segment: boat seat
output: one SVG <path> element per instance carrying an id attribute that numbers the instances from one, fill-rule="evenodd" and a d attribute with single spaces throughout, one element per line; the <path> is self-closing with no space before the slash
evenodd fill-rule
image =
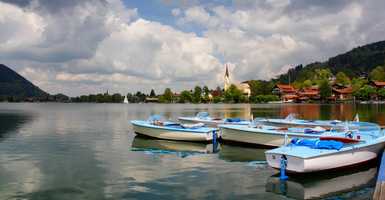
<path id="1" fill-rule="evenodd" d="M 204 127 L 204 123 L 197 123 L 195 124 L 181 124 L 180 126 L 184 128 L 192 129 Z"/>

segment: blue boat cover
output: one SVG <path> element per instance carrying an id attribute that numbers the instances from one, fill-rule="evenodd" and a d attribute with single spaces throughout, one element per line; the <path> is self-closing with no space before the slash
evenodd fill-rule
<path id="1" fill-rule="evenodd" d="M 343 146 L 344 145 L 342 142 L 331 140 L 318 140 L 320 139 L 315 140 L 305 139 L 293 138 L 291 141 L 292 144 L 298 146 L 307 146 L 314 149 L 331 149 L 340 150 Z"/>
<path id="2" fill-rule="evenodd" d="M 241 122 L 241 119 L 239 118 L 227 118 L 226 117 L 225 122 Z"/>

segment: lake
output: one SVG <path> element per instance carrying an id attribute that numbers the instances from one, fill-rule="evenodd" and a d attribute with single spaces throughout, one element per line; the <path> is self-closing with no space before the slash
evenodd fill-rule
<path id="1" fill-rule="evenodd" d="M 132 131 L 129 119 L 147 119 L 149 115 L 162 113 L 169 119 L 175 119 L 179 116 L 195 115 L 198 111 L 208 111 L 212 116 L 225 117 L 240 117 L 249 119 L 253 117 L 284 117 L 290 113 L 297 113 L 300 117 L 308 119 L 332 119 L 351 120 L 357 112 L 361 121 L 370 121 L 385 125 L 385 105 L 364 105 L 342 104 L 327 105 L 313 104 L 294 104 L 280 105 L 262 104 L 258 105 L 238 104 L 232 105 L 222 104 L 73 104 L 47 103 L 0 103 L 0 199 L 149 199 L 307 199 L 312 198 L 341 199 L 367 199 L 371 197 L 376 178 L 377 168 L 375 164 L 358 169 L 351 169 L 343 172 L 291 177 L 284 184 L 277 181 L 277 172 L 267 166 L 264 156 L 264 149 L 221 144 L 218 152 L 213 153 L 212 145 L 186 142 L 176 142 L 138 137 Z"/>

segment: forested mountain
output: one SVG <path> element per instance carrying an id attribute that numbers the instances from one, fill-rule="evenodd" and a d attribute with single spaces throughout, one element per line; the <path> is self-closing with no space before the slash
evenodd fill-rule
<path id="1" fill-rule="evenodd" d="M 385 66 L 385 41 L 382 41 L 374 43 L 355 48 L 347 52 L 328 59 L 327 61 L 323 62 L 316 62 L 309 64 L 305 66 L 300 65 L 290 70 L 285 74 L 280 75 L 276 80 L 276 81 L 285 83 L 289 83 L 289 74 L 290 76 L 290 82 L 298 81 L 304 81 L 310 78 L 315 69 L 326 68 L 330 69 L 333 74 L 337 74 L 339 72 L 343 72 L 347 75 L 352 78 L 362 76 L 367 76 L 372 70 L 378 66 Z"/>
<path id="2" fill-rule="evenodd" d="M 0 64 L 0 97 L 3 98 L 15 98 L 23 100 L 23 99 L 28 98 L 43 98 L 49 96 L 49 94 L 42 90 L 26 79 L 8 67 L 2 64 Z"/>

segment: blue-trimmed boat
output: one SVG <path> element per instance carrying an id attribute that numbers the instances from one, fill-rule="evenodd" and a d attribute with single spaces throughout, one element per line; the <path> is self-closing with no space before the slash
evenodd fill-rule
<path id="1" fill-rule="evenodd" d="M 347 121 L 333 120 L 315 120 L 297 119 L 294 114 L 289 114 L 286 118 L 282 119 L 266 118 L 257 118 L 253 121 L 257 121 L 266 125 L 285 127 L 292 127 L 296 126 L 309 127 L 315 127 L 319 126 L 324 128 L 327 129 L 334 128 L 334 129 L 338 128 L 342 128 L 344 127 L 346 123 L 352 124 L 355 122 L 359 123 L 359 120 L 358 115 L 356 115 L 354 121 L 350 121 L 346 122 Z M 366 122 L 365 122 L 367 126 L 374 126 L 377 124 Z M 358 124 L 361 126 L 364 124 Z"/>
<path id="2" fill-rule="evenodd" d="M 301 128 L 297 127 L 289 128 L 273 126 L 259 125 L 251 125 L 247 126 L 241 125 L 219 125 L 221 132 L 221 137 L 223 141 L 242 143 L 265 146 L 276 147 L 283 145 L 286 142 L 284 141 L 294 137 L 307 138 L 316 138 L 333 135 L 344 137 L 345 132 L 340 132 L 336 130 L 327 130 L 320 127 L 310 128 Z"/>
<path id="3" fill-rule="evenodd" d="M 182 141 L 186 141 L 207 142 L 217 138 L 218 134 L 217 133 L 218 129 L 215 128 L 205 127 L 204 124 L 182 124 L 174 122 L 160 120 L 159 117 L 152 117 L 148 120 L 132 120 L 131 123 L 133 125 L 133 129 L 135 133 L 151 137 L 162 139 Z"/>
<path id="4" fill-rule="evenodd" d="M 198 112 L 196 116 L 188 117 L 179 117 L 178 120 L 183 123 L 203 123 L 208 126 L 213 127 L 218 127 L 218 125 L 224 124 L 243 125 L 248 125 L 251 123 L 250 121 L 238 118 L 214 118 L 209 115 L 209 113 L 205 112 Z"/>
<path id="5" fill-rule="evenodd" d="M 266 159 L 269 165 L 274 168 L 281 168 L 283 162 L 286 170 L 290 172 L 301 173 L 315 172 L 339 168 L 352 166 L 364 163 L 377 158 L 378 154 L 383 151 L 385 144 L 385 135 L 378 125 L 371 128 L 367 127 L 364 129 L 351 130 L 348 135 L 347 133 L 345 138 L 335 137 L 337 138 L 329 138 L 326 140 L 318 139 L 314 140 L 300 139 L 295 138 L 287 145 L 274 149 L 265 152 Z"/>

